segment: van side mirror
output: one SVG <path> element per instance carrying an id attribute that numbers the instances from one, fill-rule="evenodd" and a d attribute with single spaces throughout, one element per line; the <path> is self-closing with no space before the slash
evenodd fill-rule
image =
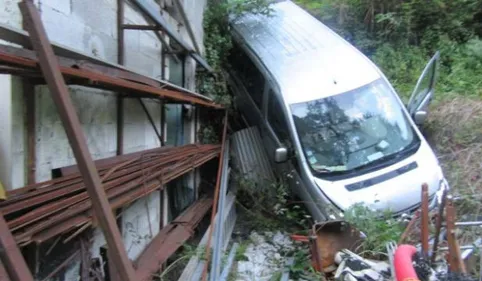
<path id="1" fill-rule="evenodd" d="M 413 117 L 415 124 L 420 125 L 422 125 L 425 121 L 427 117 L 427 112 L 425 111 L 416 111 Z"/>
<path id="2" fill-rule="evenodd" d="M 275 150 L 275 152 L 274 159 L 276 163 L 280 163 L 285 162 L 288 160 L 288 149 L 284 147 L 280 147 Z"/>

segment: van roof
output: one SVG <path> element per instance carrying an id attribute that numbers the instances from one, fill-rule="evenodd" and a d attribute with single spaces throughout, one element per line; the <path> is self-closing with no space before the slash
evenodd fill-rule
<path id="1" fill-rule="evenodd" d="M 367 84 L 379 78 L 380 74 L 377 68 L 359 51 L 311 15 L 290 1 L 279 1 L 271 5 L 273 12 L 270 16 L 246 14 L 231 22 L 234 37 L 247 46 L 271 74 L 278 84 L 282 95 L 287 103 L 291 104 L 313 100 L 352 90 Z"/>

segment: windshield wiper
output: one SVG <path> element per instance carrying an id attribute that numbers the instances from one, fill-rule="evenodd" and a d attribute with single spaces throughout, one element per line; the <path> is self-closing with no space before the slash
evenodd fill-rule
<path id="1" fill-rule="evenodd" d="M 383 168 L 392 164 L 394 160 L 398 159 L 410 154 L 415 150 L 418 149 L 420 142 L 418 141 L 413 141 L 412 143 L 407 146 L 403 149 L 399 151 L 382 157 L 367 163 L 352 169 L 352 170 L 347 171 L 351 173 L 356 172 L 369 168 L 370 170 Z"/>

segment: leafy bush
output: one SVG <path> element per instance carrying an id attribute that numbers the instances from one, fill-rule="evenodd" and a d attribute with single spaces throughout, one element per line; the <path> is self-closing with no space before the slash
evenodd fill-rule
<path id="1" fill-rule="evenodd" d="M 224 75 L 223 68 L 227 62 L 227 57 L 232 47 L 232 41 L 229 32 L 229 16 L 237 17 L 247 13 L 261 14 L 270 15 L 269 0 L 209 0 L 207 9 L 204 14 L 204 35 L 205 55 L 208 63 L 213 69 L 213 74 L 203 73 L 199 73 L 198 86 L 199 92 L 214 99 L 215 102 L 222 104 L 228 107 L 231 105 L 231 97 L 228 92 L 228 87 Z"/>
<path id="2" fill-rule="evenodd" d="M 432 1 L 420 0 L 299 0 L 295 1 L 301 5 L 374 60 L 382 69 L 402 97 L 407 98 L 410 94 L 425 64 L 437 49 L 441 51 L 441 62 L 437 89 L 444 95 L 437 94 L 436 99 L 442 99 L 451 98 L 455 95 L 482 97 L 482 92 L 480 88 L 482 69 L 482 41 L 478 38 L 481 34 L 482 16 L 482 0 L 436 0 Z"/>
<path id="3" fill-rule="evenodd" d="M 365 252 L 366 256 L 373 257 L 386 252 L 386 243 L 393 241 L 398 241 L 403 231 L 403 226 L 395 219 L 393 217 L 392 213 L 387 211 L 381 214 L 377 211 L 375 211 L 364 205 L 360 204 L 356 204 L 345 212 L 345 219 L 366 235 L 366 237 L 360 247 L 359 252 Z"/>

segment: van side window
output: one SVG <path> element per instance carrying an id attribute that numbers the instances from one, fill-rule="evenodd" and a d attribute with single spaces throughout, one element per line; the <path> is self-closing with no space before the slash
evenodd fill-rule
<path id="1" fill-rule="evenodd" d="M 288 145 L 289 139 L 289 131 L 287 126 L 284 112 L 278 99 L 272 90 L 269 91 L 268 101 L 267 116 L 268 122 L 278 138 L 284 144 Z"/>
<path id="2" fill-rule="evenodd" d="M 262 108 L 263 92 L 264 90 L 265 80 L 262 74 L 247 54 L 235 43 L 230 53 L 230 57 L 229 60 L 233 69 L 245 87 L 248 93 L 260 110 Z"/>

